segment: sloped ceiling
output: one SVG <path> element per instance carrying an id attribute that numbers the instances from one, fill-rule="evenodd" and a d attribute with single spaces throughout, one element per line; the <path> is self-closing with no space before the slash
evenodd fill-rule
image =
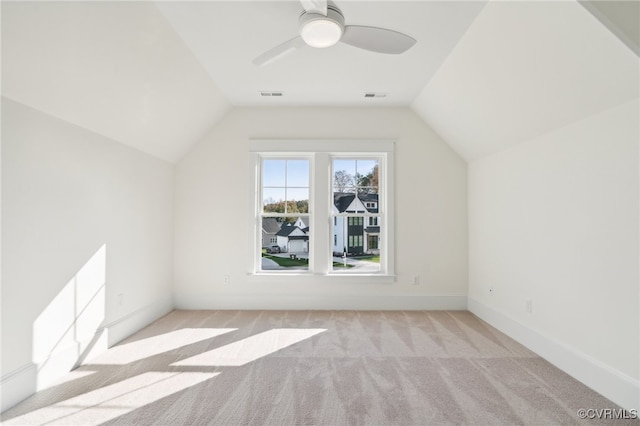
<path id="1" fill-rule="evenodd" d="M 297 34 L 297 19 L 301 9 L 299 1 L 263 1 L 135 2 L 2 2 L 2 95 L 171 162 L 177 161 L 234 105 L 282 106 L 314 106 L 411 107 L 468 161 L 482 157 L 638 97 L 639 57 L 619 37 L 635 38 L 633 28 L 640 24 L 619 11 L 596 17 L 576 1 L 490 1 L 338 1 L 348 24 L 380 26 L 407 33 L 419 42 L 403 55 L 374 54 L 341 44 L 327 49 L 301 49 L 263 68 L 250 63 L 259 54 Z M 616 35 L 598 20 L 607 15 L 610 24 L 618 14 L 626 17 L 626 30 Z M 284 91 L 284 97 L 263 98 L 259 91 Z M 384 98 L 364 99 L 364 92 L 386 93 Z"/>
<path id="2" fill-rule="evenodd" d="M 512 146 L 638 97 L 640 71 L 638 57 L 577 2 L 490 2 L 485 8 L 435 75 L 413 102 L 413 108 L 456 150 L 467 160 L 472 160 Z"/>
<path id="3" fill-rule="evenodd" d="M 2 2 L 2 95 L 165 160 L 175 162 L 224 115 L 230 106 L 212 79 L 151 2 Z"/>

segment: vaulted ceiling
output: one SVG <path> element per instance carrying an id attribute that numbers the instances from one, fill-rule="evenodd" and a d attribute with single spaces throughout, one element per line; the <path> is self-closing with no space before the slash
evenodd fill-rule
<path id="1" fill-rule="evenodd" d="M 472 160 L 532 138 L 639 97 L 640 63 L 638 53 L 639 2 L 604 2 L 546 1 L 337 1 L 348 24 L 378 26 L 404 32 L 419 41 L 402 56 L 371 53 L 342 43 L 327 49 L 302 48 L 260 68 L 251 62 L 257 55 L 297 35 L 300 1 L 264 1 L 136 2 L 2 2 L 2 95 L 168 161 L 176 162 L 234 106 L 291 106 L 410 107 L 467 160 Z M 261 96 L 263 91 L 282 91 L 283 97 Z M 382 93 L 383 97 L 365 98 L 367 92 Z"/>

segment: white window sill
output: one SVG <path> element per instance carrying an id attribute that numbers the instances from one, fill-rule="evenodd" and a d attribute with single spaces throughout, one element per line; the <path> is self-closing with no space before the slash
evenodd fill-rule
<path id="1" fill-rule="evenodd" d="M 395 282 L 395 275 L 383 274 L 364 274 L 344 273 L 318 274 L 299 272 L 293 272 L 289 273 L 283 272 L 259 272 L 247 274 L 250 282 L 268 283 L 277 282 L 281 282 L 311 283 L 333 283 L 340 282 L 355 283 L 390 284 Z"/>

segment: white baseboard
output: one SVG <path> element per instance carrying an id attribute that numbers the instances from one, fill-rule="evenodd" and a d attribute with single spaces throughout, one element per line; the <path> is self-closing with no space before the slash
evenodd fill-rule
<path id="1" fill-rule="evenodd" d="M 10 408 L 31 395 L 36 392 L 37 374 L 37 367 L 34 363 L 29 363 L 5 375 L 0 378 L 0 412 L 4 412 L 6 409 Z"/>
<path id="2" fill-rule="evenodd" d="M 172 299 L 164 299 L 139 309 L 117 320 L 104 325 L 98 329 L 92 339 L 79 343 L 59 351 L 45 359 L 36 363 L 31 362 L 5 375 L 0 378 L 0 412 L 3 412 L 30 396 L 34 393 L 51 385 L 85 360 L 97 355 L 113 345 L 173 310 L 173 304 Z M 78 359 L 78 353 L 83 353 L 82 359 Z"/>
<path id="3" fill-rule="evenodd" d="M 630 410 L 640 410 L 640 385 L 638 381 L 599 361 L 580 351 L 525 325 L 514 319 L 472 298 L 468 298 L 468 310 L 491 325 L 523 345 L 565 372 L 623 408 Z"/>
<path id="4" fill-rule="evenodd" d="M 316 294 L 302 295 L 220 295 L 185 293 L 174 293 L 174 305 L 176 309 L 195 310 L 213 310 L 217 309 L 228 310 L 350 310 L 467 310 L 467 297 L 456 295 L 436 295 L 432 296 L 412 295 L 382 295 L 378 296 L 362 295 L 320 295 Z"/>
<path id="5" fill-rule="evenodd" d="M 173 310 L 173 301 L 170 297 L 145 306 L 123 317 L 104 325 L 103 328 L 108 330 L 108 346 L 110 347 L 124 339 L 165 315 Z"/>

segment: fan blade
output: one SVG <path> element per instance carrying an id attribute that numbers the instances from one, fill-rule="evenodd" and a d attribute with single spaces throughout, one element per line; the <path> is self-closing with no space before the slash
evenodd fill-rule
<path id="1" fill-rule="evenodd" d="M 262 54 L 253 60 L 254 65 L 263 66 L 273 62 L 282 57 L 294 51 L 307 45 L 300 36 L 298 36 L 273 48 Z"/>
<path id="2" fill-rule="evenodd" d="M 390 54 L 399 54 L 404 52 L 413 46 L 417 41 L 409 36 L 402 33 L 387 29 L 375 27 L 361 26 L 346 26 L 341 41 L 356 47 L 375 52 Z"/>
<path id="3" fill-rule="evenodd" d="M 327 16 L 327 0 L 300 0 L 303 7 L 306 12 L 311 13 L 317 13 L 322 15 Z"/>

